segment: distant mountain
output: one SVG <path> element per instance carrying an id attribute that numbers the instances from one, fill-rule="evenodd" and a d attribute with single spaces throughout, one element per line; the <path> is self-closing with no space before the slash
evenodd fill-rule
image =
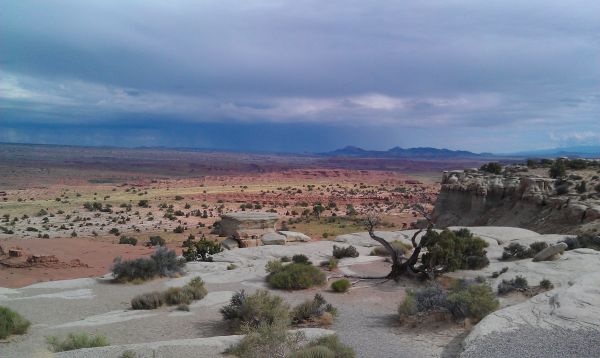
<path id="1" fill-rule="evenodd" d="M 324 153 L 320 153 L 320 155 L 328 157 L 352 157 L 375 158 L 395 158 L 418 159 L 434 159 L 457 158 L 484 158 L 493 157 L 494 155 L 490 153 L 475 153 L 467 151 L 457 150 L 441 149 L 428 147 L 408 148 L 395 147 L 385 151 L 367 150 L 353 146 L 347 146 L 347 147 Z"/>
<path id="2" fill-rule="evenodd" d="M 516 153 L 512 153 L 511 155 L 525 157 L 533 157 L 554 158 L 563 156 L 568 157 L 595 158 L 600 158 L 600 146 L 573 146 L 569 147 L 565 147 L 546 149 L 541 150 L 525 151 Z"/>

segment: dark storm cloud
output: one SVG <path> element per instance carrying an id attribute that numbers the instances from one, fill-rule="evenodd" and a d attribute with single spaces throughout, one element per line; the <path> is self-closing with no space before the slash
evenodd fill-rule
<path id="1" fill-rule="evenodd" d="M 537 0 L 492 2 L 472 1 L 288 1 L 50 1 L 4 1 L 0 15 L 0 111 L 5 124 L 40 123 L 79 125 L 138 121 L 161 117 L 160 123 L 246 123 L 245 131 L 265 130 L 262 123 L 344 127 L 345 142 L 355 142 L 368 124 L 379 129 L 380 144 L 458 146 L 470 142 L 474 150 L 506 150 L 505 146 L 544 146 L 558 132 L 600 132 L 598 101 L 600 30 L 600 2 L 588 0 L 570 4 Z M 514 142 L 485 147 L 494 141 L 474 142 L 465 135 L 494 136 L 493 130 L 520 131 Z M 427 144 L 405 134 L 408 130 L 434 128 Z M 458 138 L 444 137 L 450 127 Z"/>

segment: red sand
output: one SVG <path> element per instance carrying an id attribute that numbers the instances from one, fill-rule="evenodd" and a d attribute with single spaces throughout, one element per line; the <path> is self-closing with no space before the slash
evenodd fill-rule
<path id="1" fill-rule="evenodd" d="M 12 268 L 0 266 L 0 287 L 18 288 L 39 282 L 86 277 L 95 277 L 104 275 L 108 272 L 115 257 L 120 256 L 127 259 L 148 255 L 154 252 L 154 249 L 141 246 L 121 245 L 99 240 L 80 238 L 63 238 L 59 239 L 34 239 L 20 240 L 16 239 L 0 241 L 0 245 L 8 252 L 8 248 L 19 247 L 24 251 L 23 261 L 27 255 L 55 255 L 61 262 L 68 263 L 75 259 L 79 260 L 88 267 L 69 267 L 49 268 L 42 265 L 25 268 Z"/>

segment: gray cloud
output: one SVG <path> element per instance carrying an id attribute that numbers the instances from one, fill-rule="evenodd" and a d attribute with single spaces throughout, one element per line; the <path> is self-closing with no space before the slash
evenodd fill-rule
<path id="1" fill-rule="evenodd" d="M 185 1 L 53 1 L 7 0 L 0 15 L 0 108 L 6 120 L 44 121 L 54 123 L 97 123 L 132 114 L 145 114 L 189 122 L 298 123 L 327 123 L 341 125 L 376 125 L 404 128 L 491 128 L 503 126 L 522 133 L 521 137 L 541 144 L 553 133 L 562 131 L 599 133 L 598 84 L 600 80 L 600 67 L 597 63 L 600 46 L 600 2 L 589 0 L 572 5 L 541 0 L 492 2 L 464 1 L 399 2 L 395 1 Z"/>

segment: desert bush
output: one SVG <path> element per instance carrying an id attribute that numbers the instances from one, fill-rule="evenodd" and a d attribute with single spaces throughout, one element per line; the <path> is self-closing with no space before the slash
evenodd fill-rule
<path id="1" fill-rule="evenodd" d="M 335 257 L 331 257 L 327 262 L 327 266 L 329 270 L 333 270 L 337 268 L 338 266 L 339 261 Z"/>
<path id="2" fill-rule="evenodd" d="M 464 229 L 453 231 L 446 229 L 441 232 L 437 232 L 429 229 L 422 239 L 425 244 L 426 253 L 421 257 L 421 261 L 424 266 L 430 269 L 437 267 L 441 267 L 446 271 L 453 271 L 461 269 L 479 269 L 486 266 L 489 262 L 486 256 L 486 248 L 489 244 L 481 239 L 472 235 L 471 231 Z"/>
<path id="3" fill-rule="evenodd" d="M 137 310 L 148 310 L 155 309 L 161 307 L 164 303 L 164 297 L 162 292 L 154 292 L 146 293 L 135 296 L 131 301 L 131 305 L 132 309 Z"/>
<path id="4" fill-rule="evenodd" d="M 334 334 L 313 340 L 304 347 L 291 356 L 294 358 L 326 358 L 330 357 L 339 358 L 354 358 L 355 354 L 353 349 L 341 343 L 338 336 Z"/>
<path id="5" fill-rule="evenodd" d="M 333 248 L 333 257 L 337 258 L 338 259 L 346 258 L 347 257 L 354 258 L 359 256 L 359 254 L 355 247 L 351 245 L 346 247 L 341 247 L 334 245 Z"/>
<path id="6" fill-rule="evenodd" d="M 404 255 L 405 253 L 410 251 L 413 249 L 412 245 L 406 244 L 398 240 L 393 240 L 395 241 L 390 241 L 389 243 L 400 255 Z M 375 246 L 370 253 L 371 256 L 390 256 L 390 252 L 385 248 L 382 246 Z"/>
<path id="7" fill-rule="evenodd" d="M 514 291 L 523 291 L 529 288 L 528 282 L 523 276 L 517 276 L 513 279 L 509 280 L 503 280 L 498 286 L 498 293 L 502 295 L 507 294 Z"/>
<path id="8" fill-rule="evenodd" d="M 208 292 L 204 285 L 203 280 L 199 277 L 195 277 L 189 282 L 183 286 L 183 290 L 194 300 L 198 300 L 202 299 L 206 296 Z"/>
<path id="9" fill-rule="evenodd" d="M 454 318 L 460 319 L 465 318 L 470 318 L 478 321 L 490 313 L 498 309 L 499 303 L 495 296 L 493 291 L 489 285 L 480 283 L 469 283 L 465 284 L 461 283 L 449 294 L 448 299 L 450 310 Z"/>
<path id="10" fill-rule="evenodd" d="M 309 288 L 315 285 L 321 285 L 325 283 L 325 274 L 316 267 L 309 264 L 293 263 L 282 267 L 280 271 L 270 273 L 267 277 L 267 281 L 271 287 L 280 289 L 295 290 Z"/>
<path id="11" fill-rule="evenodd" d="M 227 266 L 227 270 L 233 270 L 237 268 L 238 266 L 235 264 L 232 263 Z"/>
<path id="12" fill-rule="evenodd" d="M 311 263 L 306 255 L 300 254 L 295 254 L 297 255 L 293 255 L 292 260 L 293 263 L 302 264 L 311 264 Z"/>
<path id="13" fill-rule="evenodd" d="M 530 244 L 529 251 L 529 257 L 531 257 L 535 256 L 535 255 L 548 247 L 548 244 L 545 242 L 540 241 Z"/>
<path id="14" fill-rule="evenodd" d="M 591 234 L 582 234 L 574 238 L 570 237 L 566 238 L 560 242 L 567 243 L 567 250 L 571 250 L 579 248 L 589 248 L 600 251 L 600 236 L 596 236 Z"/>
<path id="15" fill-rule="evenodd" d="M 260 358 L 289 357 L 300 348 L 300 343 L 304 340 L 305 336 L 301 332 L 292 333 L 288 332 L 286 323 L 278 322 L 273 324 L 262 323 L 257 326 L 243 326 L 241 332 L 245 336 L 239 343 L 234 345 L 227 349 L 225 353 L 242 358 Z"/>
<path id="16" fill-rule="evenodd" d="M 108 346 L 109 344 L 108 340 L 103 335 L 90 335 L 84 332 L 79 333 L 70 333 L 64 340 L 60 340 L 58 337 L 54 336 L 47 337 L 46 341 L 51 351 L 56 352 L 68 351 L 85 348 Z"/>
<path id="17" fill-rule="evenodd" d="M 265 269 L 267 273 L 272 274 L 282 271 L 284 266 L 281 261 L 275 260 L 269 260 L 265 266 Z"/>
<path id="18" fill-rule="evenodd" d="M 119 244 L 130 244 L 128 245 L 136 246 L 137 244 L 137 239 L 132 237 L 122 236 L 121 236 L 119 240 Z"/>
<path id="19" fill-rule="evenodd" d="M 26 333 L 30 325 L 30 322 L 18 313 L 4 306 L 0 306 L 0 339 L 4 339 L 11 335 L 21 335 Z"/>
<path id="20" fill-rule="evenodd" d="M 173 228 L 173 232 L 176 233 L 182 233 L 186 230 L 185 229 L 183 226 L 179 225 L 174 229 Z"/>
<path id="21" fill-rule="evenodd" d="M 207 240 L 204 235 L 198 241 L 194 241 L 193 235 L 190 235 L 183 245 L 184 249 L 183 251 L 183 255 L 187 261 L 197 261 L 212 262 L 213 258 L 212 256 L 223 251 L 222 245 L 218 241 Z"/>
<path id="22" fill-rule="evenodd" d="M 280 258 L 280 261 L 285 263 L 286 262 L 291 262 L 291 260 L 288 256 L 284 256 Z"/>
<path id="23" fill-rule="evenodd" d="M 508 271 L 508 267 L 503 267 L 500 271 L 496 271 L 492 273 L 492 278 L 496 278 L 505 273 Z"/>
<path id="24" fill-rule="evenodd" d="M 563 161 L 561 160 L 557 160 L 552 163 L 552 164 L 549 170 L 549 176 L 554 179 L 558 178 L 563 177 L 566 175 L 566 167 Z"/>
<path id="25" fill-rule="evenodd" d="M 518 243 L 514 242 L 507 245 L 504 249 L 502 257 L 502 260 L 519 259 L 529 258 L 529 253 L 526 247 Z"/>
<path id="26" fill-rule="evenodd" d="M 243 290 L 233 295 L 228 305 L 221 308 L 220 312 L 225 320 L 229 322 L 230 326 L 234 331 L 238 331 L 244 326 L 257 327 L 261 325 L 266 325 L 281 324 L 285 326 L 289 325 L 289 306 L 280 296 L 272 295 L 266 290 L 257 290 L 253 295 L 246 295 Z"/>
<path id="27" fill-rule="evenodd" d="M 160 246 L 164 246 L 166 243 L 164 239 L 160 236 L 150 236 L 148 241 L 145 245 L 148 247 Z"/>
<path id="28" fill-rule="evenodd" d="M 551 282 L 551 281 L 547 279 L 544 279 L 540 281 L 539 286 L 544 289 L 549 290 L 554 288 L 554 286 Z"/>
<path id="29" fill-rule="evenodd" d="M 336 292 L 346 292 L 351 286 L 351 284 L 349 280 L 344 278 L 339 280 L 334 281 L 331 285 L 332 290 Z"/>
<path id="30" fill-rule="evenodd" d="M 171 287 L 165 291 L 163 295 L 165 303 L 172 306 L 174 305 L 187 304 L 189 305 L 192 302 L 192 298 L 189 292 L 180 287 Z"/>
<path id="31" fill-rule="evenodd" d="M 486 172 L 494 174 L 500 174 L 502 171 L 502 167 L 499 163 L 495 162 L 490 162 L 486 164 L 485 164 L 480 167 L 480 170 Z"/>
<path id="32" fill-rule="evenodd" d="M 119 256 L 114 261 L 112 271 L 116 281 L 126 282 L 137 279 L 146 280 L 159 276 L 172 276 L 176 274 L 182 274 L 185 266 L 185 260 L 179 259 L 174 250 L 169 250 L 165 247 L 159 247 L 150 258 L 146 257 L 123 261 Z"/>
<path id="33" fill-rule="evenodd" d="M 124 351 L 119 357 L 120 358 L 137 358 L 137 354 L 134 352 L 130 350 L 126 350 L 128 351 Z"/>
<path id="34" fill-rule="evenodd" d="M 291 320 L 293 324 L 301 324 L 311 322 L 315 322 L 319 320 L 323 315 L 323 314 L 327 313 L 333 316 L 337 316 L 337 310 L 323 298 L 323 296 L 317 293 L 312 300 L 307 300 L 294 308 L 291 313 Z"/>

